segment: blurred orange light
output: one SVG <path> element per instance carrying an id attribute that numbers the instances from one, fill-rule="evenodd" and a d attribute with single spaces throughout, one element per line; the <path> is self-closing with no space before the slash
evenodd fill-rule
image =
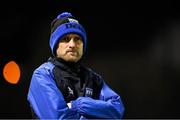
<path id="1" fill-rule="evenodd" d="M 8 62 L 4 67 L 3 70 L 3 75 L 6 81 L 12 84 L 17 84 L 20 78 L 20 69 L 17 63 L 13 61 Z"/>

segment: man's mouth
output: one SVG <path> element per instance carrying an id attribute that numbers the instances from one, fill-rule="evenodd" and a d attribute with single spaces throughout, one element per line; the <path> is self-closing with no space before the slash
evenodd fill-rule
<path id="1" fill-rule="evenodd" d="M 77 51 L 67 51 L 67 53 L 75 53 Z"/>
<path id="2" fill-rule="evenodd" d="M 75 51 L 67 51 L 67 54 L 76 55 L 77 52 Z"/>

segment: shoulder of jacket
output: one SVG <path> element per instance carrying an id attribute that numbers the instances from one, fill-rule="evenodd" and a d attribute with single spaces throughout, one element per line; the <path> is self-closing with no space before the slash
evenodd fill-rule
<path id="1" fill-rule="evenodd" d="M 102 76 L 94 70 L 91 68 L 86 68 L 89 72 L 93 80 L 99 84 L 102 84 L 104 80 Z"/>
<path id="2" fill-rule="evenodd" d="M 101 78 L 102 80 L 102 76 L 94 70 L 91 68 L 87 68 L 87 70 L 95 76 Z"/>
<path id="3" fill-rule="evenodd" d="M 50 62 L 46 62 L 42 64 L 37 68 L 36 69 L 34 72 L 39 72 L 47 74 L 51 74 L 52 72 L 53 67 L 54 69 L 54 65 Z"/>
<path id="4" fill-rule="evenodd" d="M 55 85 L 54 78 L 53 80 L 54 76 L 52 72 L 53 67 L 54 69 L 54 65 L 49 62 L 45 62 L 42 64 L 34 70 L 33 74 L 31 78 L 31 83 L 32 85 L 36 84 L 41 86 L 53 84 L 53 86 Z"/>
<path id="5" fill-rule="evenodd" d="M 87 69 L 90 73 L 90 74 L 92 81 L 94 81 L 95 84 L 101 88 L 103 84 L 104 79 L 103 78 L 101 75 L 94 70 L 90 68 L 87 68 Z"/>

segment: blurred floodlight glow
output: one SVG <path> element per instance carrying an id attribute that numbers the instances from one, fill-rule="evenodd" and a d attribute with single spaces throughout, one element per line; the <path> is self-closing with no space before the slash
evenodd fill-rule
<path id="1" fill-rule="evenodd" d="M 21 73 L 20 69 L 18 65 L 15 61 L 11 61 L 9 62 L 4 66 L 3 71 L 3 75 L 6 81 L 12 84 L 17 84 L 20 78 L 20 73 Z"/>

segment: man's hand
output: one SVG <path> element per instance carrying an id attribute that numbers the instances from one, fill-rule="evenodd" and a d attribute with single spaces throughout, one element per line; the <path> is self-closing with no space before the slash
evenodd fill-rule
<path id="1" fill-rule="evenodd" d="M 69 103 L 67 103 L 67 105 L 69 108 L 70 110 L 71 108 L 71 102 Z"/>

